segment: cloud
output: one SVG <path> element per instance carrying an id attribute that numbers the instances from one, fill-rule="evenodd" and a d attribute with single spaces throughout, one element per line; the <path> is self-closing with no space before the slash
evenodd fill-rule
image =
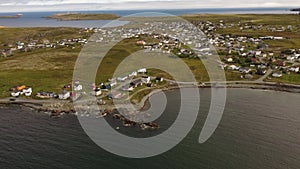
<path id="1" fill-rule="evenodd" d="M 100 0 L 7 0 L 3 2 L 0 2 L 0 5 L 51 5 L 70 4 L 90 4 L 92 3 L 97 4 L 95 3 L 104 4 L 116 3 L 135 2 L 152 2 L 150 1 L 152 0 L 104 0 L 98 1 Z M 163 0 L 166 1 L 179 1 L 177 0 Z M 157 1 L 161 1 L 160 0 L 156 0 Z"/>
<path id="2" fill-rule="evenodd" d="M 220 8 L 227 7 L 225 8 L 248 7 L 288 7 L 293 6 L 297 7 L 296 5 L 300 6 L 300 0 L 288 0 L 284 1 L 280 0 L 270 0 L 266 2 L 265 0 L 253 0 L 249 1 L 241 0 L 100 0 L 102 1 L 96 0 L 6 0 L 4 1 L 0 1 L 0 12 L 13 12 L 36 11 L 60 11 L 65 10 L 73 11 L 80 10 L 105 10 L 112 9 L 110 10 L 125 9 L 177 9 L 200 8 Z"/>

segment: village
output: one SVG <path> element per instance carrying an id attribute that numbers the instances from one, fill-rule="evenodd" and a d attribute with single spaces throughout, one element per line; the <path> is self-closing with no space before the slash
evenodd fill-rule
<path id="1" fill-rule="evenodd" d="M 1 44 L 0 49 L 0 57 L 4 57 L 4 58 L 12 56 L 17 53 L 30 52 L 39 49 L 52 49 L 69 48 L 74 49 L 77 47 L 81 48 L 84 44 L 86 44 L 91 32 L 92 32 L 93 28 L 84 28 L 79 30 L 76 34 L 77 37 L 71 38 L 65 39 L 67 38 L 56 40 L 51 40 L 53 41 L 49 40 L 54 38 L 50 36 L 48 37 L 43 37 L 37 38 L 39 37 L 33 38 L 29 38 L 29 37 L 24 40 L 19 40 L 13 43 L 7 43 Z"/>
<path id="2" fill-rule="evenodd" d="M 217 33 L 217 30 L 227 29 L 234 27 L 238 27 L 241 32 L 249 30 L 254 31 L 263 29 L 270 32 L 278 32 L 291 31 L 295 28 L 290 25 L 286 27 L 275 27 L 259 25 L 229 23 L 220 20 L 219 22 L 201 21 L 191 22 L 198 27 L 205 35 L 198 34 L 197 31 L 189 32 L 191 26 L 178 22 L 164 23 L 160 22 L 146 23 L 141 27 L 126 29 L 118 27 L 112 28 L 86 28 L 81 31 L 97 33 L 101 35 L 99 39 L 93 40 L 97 43 L 104 43 L 117 36 L 124 38 L 136 40 L 136 45 L 146 52 L 160 52 L 170 54 L 174 54 L 181 58 L 197 59 L 212 55 L 211 45 L 215 47 L 222 61 L 219 64 L 219 68 L 232 73 L 239 75 L 240 79 L 235 80 L 255 80 L 262 77 L 266 77 L 262 80 L 269 80 L 273 78 L 281 78 L 289 74 L 294 73 L 299 74 L 300 49 L 288 49 L 284 48 L 273 50 L 266 41 L 280 41 L 288 37 L 270 36 L 262 36 L 256 37 L 248 35 L 244 36 Z M 135 78 L 139 77 L 126 88 L 124 86 L 119 90 L 131 92 L 139 86 L 144 85 L 148 87 L 152 87 L 150 82 L 164 77 L 150 77 L 146 76 L 147 69 L 143 68 L 123 77 L 119 77 L 115 79 L 107 79 L 108 83 L 92 84 L 93 95 L 98 96 L 116 86 L 120 82 L 124 82 L 129 78 L 133 77 Z M 87 38 L 75 38 L 71 39 L 65 39 L 55 42 L 34 40 L 29 43 L 18 42 L 14 45 L 7 46 L 10 48 L 2 50 L 2 56 L 7 57 L 15 51 L 22 52 L 42 48 L 73 47 L 77 44 L 82 46 L 88 42 Z M 39 91 L 34 97 L 45 99 L 46 98 L 57 98 L 64 100 L 71 98 L 75 100 L 80 96 L 72 91 L 78 92 L 83 90 L 79 80 L 64 86 L 61 93 Z M 23 85 L 12 88 L 11 96 L 18 97 L 22 95 L 31 96 L 33 90 Z M 121 98 L 122 93 L 106 93 L 109 99 Z M 158 33 L 152 33 L 156 29 L 160 30 L 164 29 L 168 31 Z"/>
<path id="3" fill-rule="evenodd" d="M 32 97 L 38 99 L 49 99 L 70 100 L 75 101 L 84 95 L 96 96 L 99 100 L 98 104 L 102 105 L 106 104 L 106 100 L 119 99 L 124 97 L 129 92 L 133 93 L 138 89 L 140 90 L 146 88 L 150 88 L 163 86 L 165 81 L 163 77 L 153 77 L 147 76 L 147 68 L 142 68 L 125 76 L 110 79 L 106 82 L 102 82 L 97 84 L 95 83 L 91 83 L 87 84 L 83 82 L 78 81 L 78 80 L 70 82 L 62 87 L 61 92 L 58 93 L 46 91 L 40 91 L 35 94 L 37 95 L 32 96 L 33 89 L 25 85 L 15 86 L 10 89 L 12 97 L 22 97 L 20 96 L 28 97 Z M 83 85 L 84 86 L 88 86 L 88 89 L 84 89 Z"/>

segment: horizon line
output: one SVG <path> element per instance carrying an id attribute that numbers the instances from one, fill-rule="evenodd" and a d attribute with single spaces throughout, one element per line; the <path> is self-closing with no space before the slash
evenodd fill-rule
<path id="1" fill-rule="evenodd" d="M 98 9 L 100 10 L 94 9 L 90 10 L 86 9 L 77 9 L 71 10 L 73 9 L 67 10 L 49 10 L 45 11 L 39 10 L 29 11 L 31 10 L 17 11 L 13 11 L 7 12 L 9 11 L 4 12 L 0 11 L 0 13 L 12 13 L 25 12 L 23 13 L 32 12 L 56 12 L 75 11 L 96 11 L 133 11 L 137 11 L 144 10 L 142 11 L 160 10 L 195 10 L 200 9 L 198 10 L 205 9 L 293 9 L 298 7 L 291 7 L 283 6 L 281 7 L 209 7 L 191 8 L 164 8 L 146 9 L 141 8 L 139 9 L 133 9 L 135 8 L 127 9 Z M 0 8 L 4 6 L 0 5 Z M 52 6 L 56 6 L 54 5 L 49 5 Z M 98 3 L 93 3 L 96 4 Z"/>

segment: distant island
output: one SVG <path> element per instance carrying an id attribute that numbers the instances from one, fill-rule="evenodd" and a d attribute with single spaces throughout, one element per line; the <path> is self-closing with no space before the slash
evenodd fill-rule
<path id="1" fill-rule="evenodd" d="M 21 14 L 16 14 L 18 15 L 13 15 L 1 16 L 0 14 L 0 18 L 9 18 L 7 19 L 14 18 L 19 18 L 23 15 Z"/>
<path id="2" fill-rule="evenodd" d="M 300 8 L 293 8 L 295 9 L 290 9 L 290 11 L 292 11 L 299 12 L 300 15 L 300 9 Z"/>
<path id="3" fill-rule="evenodd" d="M 56 19 L 62 21 L 82 20 L 111 20 L 118 19 L 120 16 L 113 14 L 93 14 L 75 13 L 60 13 L 62 14 L 57 14 L 50 16 L 45 17 L 45 18 L 52 19 Z"/>

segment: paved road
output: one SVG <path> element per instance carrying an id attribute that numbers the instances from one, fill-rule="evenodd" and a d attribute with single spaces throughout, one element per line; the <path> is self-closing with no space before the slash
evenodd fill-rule
<path id="1" fill-rule="evenodd" d="M 263 82 L 265 78 L 266 79 L 273 71 L 273 70 L 269 68 L 265 75 L 255 81 L 256 82 Z"/>

